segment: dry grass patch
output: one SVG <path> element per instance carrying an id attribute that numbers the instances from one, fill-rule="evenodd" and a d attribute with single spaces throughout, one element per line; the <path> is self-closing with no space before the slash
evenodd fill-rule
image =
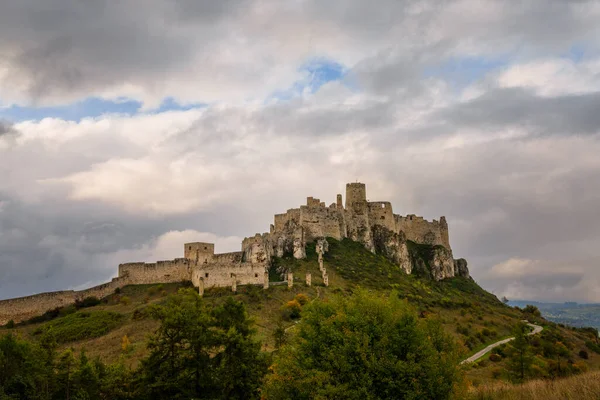
<path id="1" fill-rule="evenodd" d="M 472 400 L 596 400 L 600 398 L 600 371 L 596 371 L 568 378 L 553 380 L 539 380 L 531 381 L 521 385 L 512 385 L 505 383 L 499 383 L 481 386 L 475 390 L 471 397 Z"/>

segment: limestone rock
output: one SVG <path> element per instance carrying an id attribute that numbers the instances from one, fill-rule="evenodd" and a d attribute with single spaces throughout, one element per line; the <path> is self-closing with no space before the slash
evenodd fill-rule
<path id="1" fill-rule="evenodd" d="M 406 237 L 402 231 L 400 233 L 396 233 L 382 226 L 377 225 L 373 227 L 372 234 L 375 252 L 381 254 L 401 267 L 407 274 L 411 273 L 413 268 L 412 263 L 406 243 Z"/>
<path id="2" fill-rule="evenodd" d="M 470 274 L 468 269 L 467 262 L 464 258 L 459 258 L 461 259 L 455 259 L 454 262 L 454 272 L 455 276 L 458 276 L 466 278 L 470 278 Z"/>
<path id="3" fill-rule="evenodd" d="M 329 244 L 326 238 L 321 238 L 316 240 L 316 253 L 319 254 L 324 254 L 328 252 L 329 248 Z"/>
<path id="4" fill-rule="evenodd" d="M 431 274 L 434 280 L 439 281 L 443 279 L 450 278 L 455 276 L 454 269 L 454 261 L 451 251 L 441 246 L 436 246 L 433 250 L 432 258 L 430 261 L 431 270 Z"/>
<path id="5" fill-rule="evenodd" d="M 293 257 L 296 259 L 302 259 L 306 258 L 306 252 L 305 250 L 306 244 L 304 240 L 302 229 L 301 228 L 294 233 L 293 246 Z"/>

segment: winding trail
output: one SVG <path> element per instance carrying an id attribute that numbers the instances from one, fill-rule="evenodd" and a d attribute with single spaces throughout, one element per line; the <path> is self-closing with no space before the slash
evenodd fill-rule
<path id="1" fill-rule="evenodd" d="M 499 341 L 489 345 L 483 349 L 466 359 L 461 362 L 461 364 L 470 363 L 475 361 L 483 356 L 489 352 L 496 347 L 509 342 L 515 338 L 511 337 Z M 523 321 L 533 328 L 533 331 L 527 334 L 528 336 L 533 335 L 540 333 L 544 327 L 530 323 L 527 321 Z"/>

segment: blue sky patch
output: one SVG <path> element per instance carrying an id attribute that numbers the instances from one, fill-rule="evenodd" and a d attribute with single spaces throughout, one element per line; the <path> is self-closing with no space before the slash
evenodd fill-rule
<path id="1" fill-rule="evenodd" d="M 111 114 L 131 116 L 140 113 L 142 103 L 138 101 L 129 99 L 108 100 L 94 97 L 67 105 L 47 107 L 27 107 L 14 105 L 9 107 L 4 108 L 0 107 L 0 119 L 4 119 L 15 122 L 19 122 L 29 120 L 33 120 L 37 121 L 46 118 L 56 118 L 78 122 L 85 118 L 95 118 Z M 151 110 L 146 113 L 159 113 L 169 111 L 183 111 L 207 106 L 203 104 L 181 104 L 170 97 L 165 99 L 157 109 Z"/>
<path id="2" fill-rule="evenodd" d="M 316 58 L 304 63 L 298 70 L 306 77 L 293 83 L 289 88 L 276 91 L 266 100 L 288 100 L 296 96 L 301 95 L 306 89 L 312 93 L 316 92 L 321 86 L 328 82 L 342 80 L 346 74 L 347 70 L 343 65 L 332 60 L 321 58 Z"/>
<path id="3" fill-rule="evenodd" d="M 451 58 L 444 62 L 438 65 L 426 67 L 423 72 L 424 77 L 438 77 L 443 79 L 448 82 L 450 86 L 457 90 L 460 90 L 472 83 L 482 78 L 488 73 L 499 68 L 506 67 L 509 63 L 509 59 L 499 58 L 495 59 L 481 58 L 473 58 L 468 57 L 464 58 Z"/>

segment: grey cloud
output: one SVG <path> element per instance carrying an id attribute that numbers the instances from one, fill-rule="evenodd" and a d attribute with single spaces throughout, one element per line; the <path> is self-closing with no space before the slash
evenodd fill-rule
<path id="1" fill-rule="evenodd" d="M 0 138 L 8 136 L 17 135 L 18 133 L 14 126 L 11 122 L 3 120 L 0 119 Z"/>
<path id="2" fill-rule="evenodd" d="M 272 76 L 282 64 L 288 66 L 288 73 L 298 67 L 298 53 L 305 57 L 321 54 L 359 64 L 366 54 L 385 53 L 390 47 L 410 56 L 399 63 L 378 65 L 377 76 L 364 75 L 365 86 L 377 90 L 393 90 L 393 82 L 400 73 L 412 77 L 414 72 L 409 65 L 421 62 L 433 64 L 464 53 L 473 58 L 473 51 L 486 54 L 492 43 L 498 51 L 512 52 L 526 47 L 528 53 L 568 48 L 583 41 L 592 47 L 598 30 L 591 7 L 594 2 L 534 1 L 517 7 L 506 3 L 490 3 L 497 11 L 481 17 L 469 11 L 483 6 L 478 2 L 449 2 L 387 1 L 373 8 L 362 2 L 303 2 L 295 7 L 284 7 L 281 2 L 237 0 L 215 2 L 182 0 L 174 2 L 162 0 L 120 2 L 57 0 L 44 1 L 24 0 L 3 5 L 0 21 L 0 52 L 9 71 L 2 82 L 7 88 L 18 87 L 18 95 L 32 102 L 68 102 L 92 95 L 119 95 L 120 85 L 134 86 L 138 92 L 120 94 L 143 97 L 147 95 L 183 97 L 187 101 L 215 100 L 202 90 L 202 86 L 215 81 L 238 93 L 238 98 L 246 98 Z M 238 57 L 229 53 L 229 48 L 252 51 Z M 281 64 L 274 63 L 264 64 L 265 59 L 280 60 Z M 196 95 L 189 93 L 190 87 L 195 89 Z M 298 29 L 289 33 L 290 26 Z M 166 88 L 178 93 L 169 93 Z"/>
<path id="3" fill-rule="evenodd" d="M 519 88 L 511 89 L 494 89 L 472 100 L 441 111 L 437 116 L 459 127 L 464 126 L 483 128 L 494 128 L 512 126 L 528 128 L 532 134 L 592 134 L 600 132 L 600 93 L 596 92 L 577 95 L 565 95 L 554 97 L 541 97 L 527 90 Z"/>

